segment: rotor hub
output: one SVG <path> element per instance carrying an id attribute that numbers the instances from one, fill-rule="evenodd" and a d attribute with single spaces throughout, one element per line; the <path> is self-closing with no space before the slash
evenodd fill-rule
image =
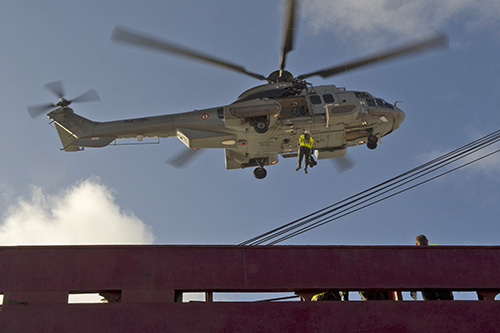
<path id="1" fill-rule="evenodd" d="M 289 71 L 283 70 L 277 70 L 273 72 L 265 79 L 270 83 L 293 82 L 294 81 L 294 77 Z"/>
<path id="2" fill-rule="evenodd" d="M 59 101 L 56 105 L 63 108 L 66 107 L 68 107 L 71 103 L 73 101 L 69 101 L 63 97 L 62 96 L 59 100 Z"/>

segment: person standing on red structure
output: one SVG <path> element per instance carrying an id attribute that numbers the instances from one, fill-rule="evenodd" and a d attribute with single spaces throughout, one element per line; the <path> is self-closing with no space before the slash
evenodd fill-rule
<path id="1" fill-rule="evenodd" d="M 426 236 L 422 234 L 421 234 L 417 236 L 416 235 L 415 241 L 415 245 L 418 246 L 428 246 L 428 240 Z"/>
<path id="2" fill-rule="evenodd" d="M 307 169 L 310 163 L 310 159 L 312 148 L 314 141 L 314 139 L 310 136 L 309 131 L 306 130 L 299 138 L 299 149 L 298 166 L 296 170 L 297 171 L 301 169 L 301 166 L 302 160 L 305 156 L 304 165 L 305 163 L 305 171 L 306 175 L 308 173 Z"/>
<path id="3" fill-rule="evenodd" d="M 454 300 L 452 291 L 448 290 L 439 289 L 437 290 L 429 290 L 421 291 L 424 300 Z M 427 237 L 422 234 L 415 237 L 416 246 L 423 247 L 429 246 Z M 411 295 L 414 300 L 417 300 L 417 296 L 416 291 L 411 291 Z"/>

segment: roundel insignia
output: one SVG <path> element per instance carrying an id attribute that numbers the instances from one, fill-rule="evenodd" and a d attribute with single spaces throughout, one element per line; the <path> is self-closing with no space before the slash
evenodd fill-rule
<path id="1" fill-rule="evenodd" d="M 207 113 L 205 113 L 201 115 L 201 119 L 203 120 L 207 120 L 209 118 L 209 114 Z"/>

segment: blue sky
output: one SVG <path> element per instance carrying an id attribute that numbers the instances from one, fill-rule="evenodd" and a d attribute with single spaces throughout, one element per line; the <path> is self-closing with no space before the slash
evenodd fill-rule
<path id="1" fill-rule="evenodd" d="M 254 79 L 215 67 L 110 42 L 111 30 L 118 24 L 161 37 L 243 65 L 249 70 L 267 75 L 278 67 L 280 42 L 282 1 L 112 1 L 21 1 L 3 3 L 0 13 L 0 40 L 2 47 L 0 62 L 0 97 L 4 116 L 0 132 L 2 154 L 0 244 L 152 243 L 159 244 L 236 244 L 361 191 L 500 128 L 500 3 L 495 0 L 418 1 L 332 1 L 312 0 L 301 6 L 295 49 L 287 56 L 287 69 L 297 75 L 350 60 L 440 32 L 450 35 L 450 48 L 369 67 L 327 79 L 309 78 L 314 85 L 332 84 L 349 89 L 367 91 L 390 102 L 399 100 L 407 118 L 398 131 L 386 137 L 374 152 L 362 146 L 350 148 L 347 155 L 357 164 L 347 172 L 339 173 L 329 161 L 323 161 L 307 175 L 295 172 L 296 160 L 283 160 L 268 169 L 268 177 L 262 181 L 255 180 L 250 169 L 225 171 L 223 150 L 205 151 L 188 167 L 175 170 L 164 161 L 185 148 L 176 138 L 162 140 L 160 145 L 109 147 L 74 153 L 61 152 L 58 136 L 45 117 L 30 119 L 25 107 L 55 100 L 42 85 L 63 79 L 69 99 L 93 88 L 101 95 L 101 102 L 76 105 L 75 112 L 98 121 L 174 113 L 230 104 L 242 91 L 261 83 Z M 498 244 L 500 205 L 500 157 L 496 156 L 290 240 L 283 244 L 411 245 L 416 234 L 425 233 L 433 244 Z"/>

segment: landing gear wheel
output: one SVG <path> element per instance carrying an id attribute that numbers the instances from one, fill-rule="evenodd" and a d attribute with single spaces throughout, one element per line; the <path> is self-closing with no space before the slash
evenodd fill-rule
<path id="1" fill-rule="evenodd" d="M 261 134 L 267 132 L 268 128 L 268 126 L 266 122 L 260 121 L 255 123 L 254 128 L 256 132 Z"/>
<path id="2" fill-rule="evenodd" d="M 262 179 L 266 177 L 267 173 L 266 169 L 262 168 L 264 167 L 259 167 L 255 169 L 254 169 L 253 173 L 255 178 L 260 179 Z"/>
<path id="3" fill-rule="evenodd" d="M 368 138 L 367 147 L 372 150 L 376 148 L 377 148 L 377 142 L 378 140 L 376 136 L 370 135 Z"/>

